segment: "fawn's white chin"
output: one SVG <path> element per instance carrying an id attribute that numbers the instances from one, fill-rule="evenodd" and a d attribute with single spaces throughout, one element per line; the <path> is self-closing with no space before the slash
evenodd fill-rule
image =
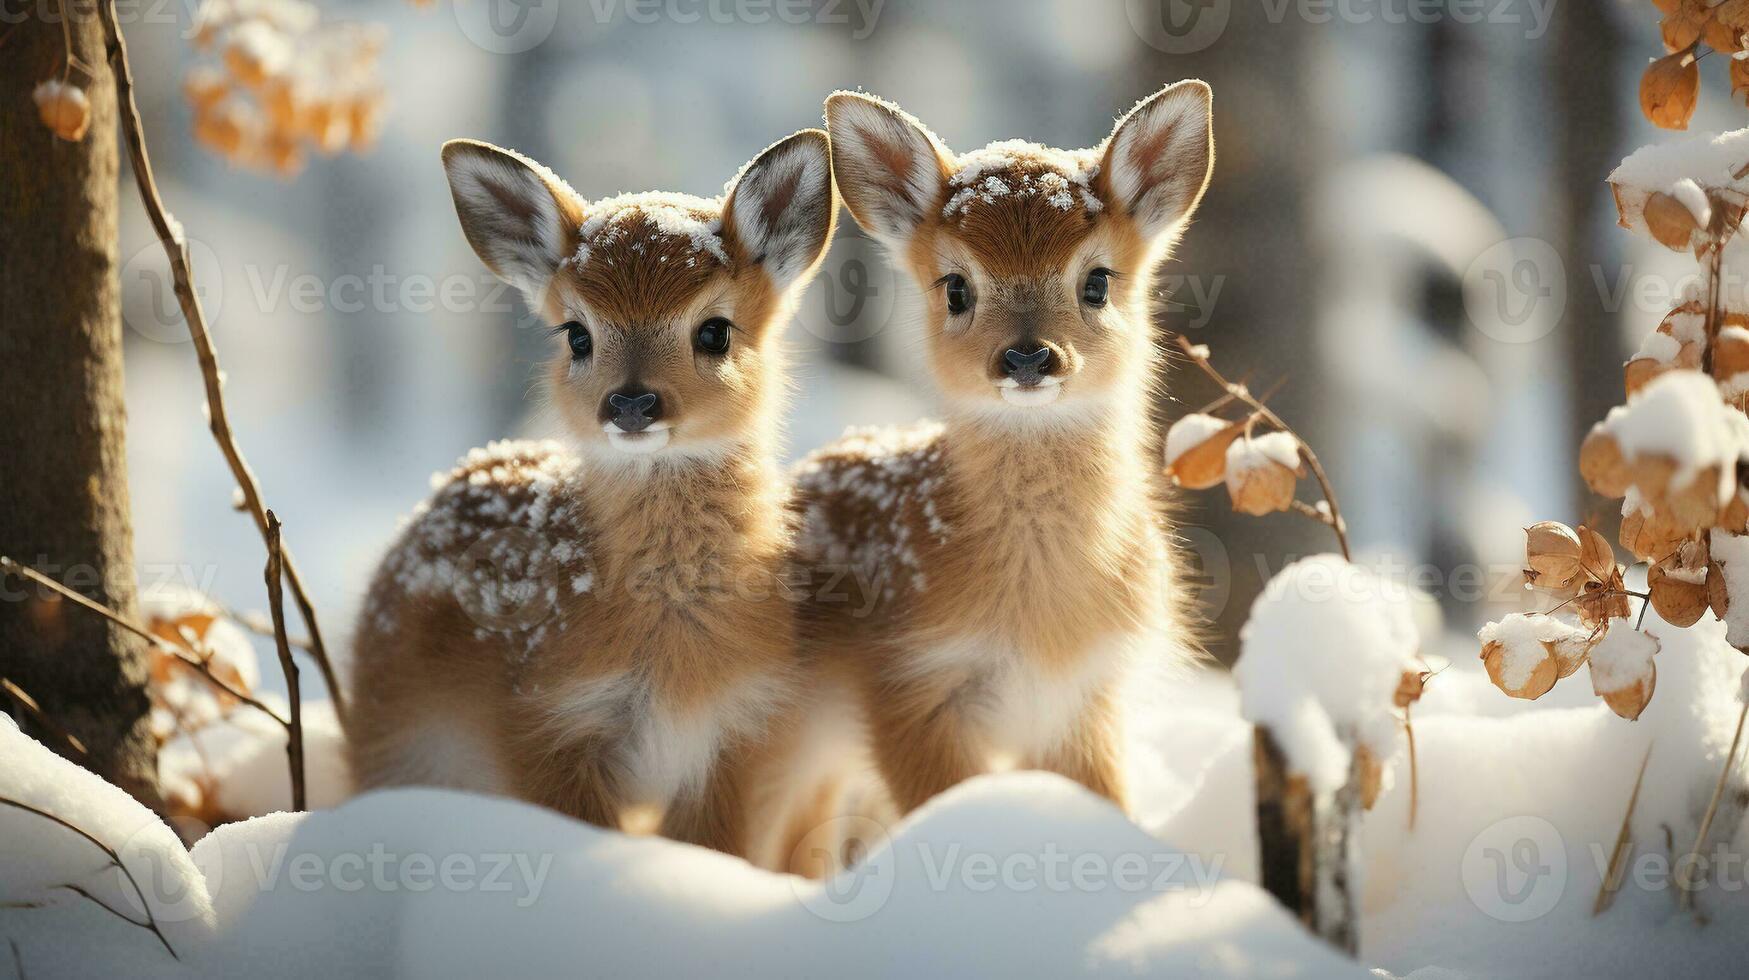
<path id="1" fill-rule="evenodd" d="M 998 386 L 998 390 L 1006 403 L 1013 405 L 1031 407 L 1049 405 L 1056 401 L 1061 393 L 1061 384 L 1054 381 L 1048 381 L 1033 387 Z"/>
<path id="2" fill-rule="evenodd" d="M 607 433 L 610 444 L 617 450 L 628 455 L 641 455 L 653 453 L 665 447 L 670 439 L 670 430 L 666 427 L 652 427 L 640 432 L 632 433 L 620 431 L 615 428 L 608 428 Z"/>

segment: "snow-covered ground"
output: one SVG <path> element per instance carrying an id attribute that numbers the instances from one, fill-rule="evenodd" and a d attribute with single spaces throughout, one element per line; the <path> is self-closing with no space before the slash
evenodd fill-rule
<path id="1" fill-rule="evenodd" d="M 141 919 L 131 887 L 95 846 L 35 814 L 0 809 L 0 976 L 402 974 L 406 975 L 1051 976 L 1089 975 L 1310 976 L 1619 976 L 1737 971 L 1749 951 L 1741 780 L 1728 795 L 1713 832 L 1695 914 L 1678 911 L 1671 865 L 1690 848 L 1735 722 L 1742 655 L 1724 644 L 1722 623 L 1675 630 L 1651 620 L 1647 628 L 1663 638 L 1657 693 L 1639 722 L 1622 721 L 1580 685 L 1565 685 L 1535 704 L 1510 701 L 1493 688 L 1471 652 L 1434 677 L 1413 713 L 1421 776 L 1416 827 L 1408 828 L 1409 782 L 1400 744 L 1386 790 L 1363 824 L 1361 964 L 1351 962 L 1306 933 L 1255 886 L 1250 732 L 1227 674 L 1171 679 L 1133 722 L 1134 821 L 1064 780 L 1039 773 L 1004 773 L 965 783 L 891 829 L 855 828 L 876 840 L 859 868 L 825 884 L 764 872 L 735 859 L 671 842 L 604 832 L 513 801 L 426 790 L 372 793 L 312 814 L 274 814 L 216 828 L 189 852 L 170 828 L 123 794 L 0 723 L 0 795 L 51 811 L 110 844 L 134 874 L 178 961 L 150 933 L 95 904 Z M 267 727 L 254 752 L 228 753 L 241 807 L 282 805 L 283 753 Z M 1640 762 L 1650 750 L 1624 882 L 1611 908 L 1591 914 Z M 312 753 L 331 757 L 338 742 L 318 711 Z"/>

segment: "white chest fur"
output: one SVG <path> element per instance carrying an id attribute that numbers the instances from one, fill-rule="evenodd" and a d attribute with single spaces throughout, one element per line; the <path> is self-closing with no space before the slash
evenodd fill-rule
<path id="1" fill-rule="evenodd" d="M 917 679 L 942 678 L 953 684 L 950 700 L 966 722 L 980 729 L 992 752 L 1019 761 L 1054 747 L 1065 737 L 1096 695 L 1118 684 L 1140 642 L 1136 636 L 1118 635 L 1103 637 L 1090 644 L 1081 654 L 1052 665 L 1026 655 L 1011 641 L 995 636 L 969 636 L 919 650 L 906 660 L 905 673 Z"/>
<path id="2" fill-rule="evenodd" d="M 732 739 L 759 735 L 787 690 L 781 677 L 757 676 L 738 681 L 704 704 L 680 708 L 664 700 L 642 674 L 626 673 L 579 682 L 554 703 L 548 726 L 557 739 L 600 739 L 625 804 L 665 807 L 677 798 L 702 792 L 720 750 Z"/>

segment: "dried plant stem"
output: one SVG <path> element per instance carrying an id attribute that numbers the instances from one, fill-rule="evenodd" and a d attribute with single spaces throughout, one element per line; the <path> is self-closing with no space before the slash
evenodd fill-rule
<path id="1" fill-rule="evenodd" d="M 269 535 L 267 511 L 256 478 L 242 454 L 231 429 L 222 392 L 222 378 L 206 318 L 193 284 L 187 241 L 182 228 L 166 210 L 154 178 L 133 89 L 133 80 L 125 41 L 118 26 L 114 0 L 99 0 L 97 5 L 115 81 L 122 126 L 139 192 L 151 223 L 169 259 L 175 295 L 190 332 L 204 383 L 210 430 L 226 460 L 264 543 Z M 291 553 L 282 550 L 281 565 L 309 637 L 311 653 L 324 679 L 337 714 L 344 720 L 345 706 L 342 690 L 324 645 L 313 606 Z"/>
<path id="2" fill-rule="evenodd" d="M 126 921 L 153 933 L 171 956 L 176 959 L 180 959 L 158 924 L 138 880 L 121 860 L 118 853 L 106 843 L 66 819 L 27 803 L 5 797 L 0 797 L 0 804 L 33 814 L 56 824 L 80 836 L 104 853 L 109 860 L 123 875 L 132 887 L 138 897 L 146 918 L 143 923 L 123 914 L 97 899 L 81 887 L 71 884 L 62 886 L 82 895 Z"/>
<path id="3" fill-rule="evenodd" d="M 293 801 L 297 809 L 303 809 L 305 777 L 302 750 L 301 700 L 297 694 L 295 665 L 288 665 L 289 645 L 281 641 L 282 667 L 289 666 L 287 678 L 292 716 L 289 720 L 264 703 L 216 676 L 206 661 L 190 650 L 174 644 L 138 623 L 48 577 L 35 569 L 0 554 L 0 572 L 18 575 L 50 589 L 147 641 L 196 671 L 210 684 L 241 702 L 264 713 L 287 731 Z M 277 518 L 274 518 L 270 548 L 270 568 L 277 553 Z M 283 627 L 282 605 L 278 620 Z M 294 742 L 297 747 L 294 755 L 291 746 Z"/>
<path id="4" fill-rule="evenodd" d="M 1181 334 L 1174 338 L 1181 351 L 1227 393 L 1245 404 L 1276 428 L 1293 436 L 1299 448 L 1300 455 L 1318 483 L 1329 510 L 1328 518 L 1312 509 L 1318 520 L 1330 527 L 1337 538 L 1340 550 L 1345 560 L 1352 560 L 1346 529 L 1335 493 L 1316 454 L 1298 434 L 1260 400 L 1253 396 L 1244 385 L 1230 382 L 1211 364 L 1205 354 Z"/>
<path id="5" fill-rule="evenodd" d="M 1592 912 L 1593 917 L 1599 916 L 1610 907 L 1619 889 L 1625 870 L 1630 841 L 1631 822 L 1653 746 L 1649 744 L 1644 755 L 1633 786 L 1606 872 L 1595 900 Z"/>
<path id="6" fill-rule="evenodd" d="M 88 750 L 80 740 L 62 727 L 40 707 L 39 703 L 28 693 L 7 678 L 0 677 L 0 689 L 32 716 L 49 732 L 66 743 L 81 755 L 88 755 Z"/>
<path id="7" fill-rule="evenodd" d="M 292 782 L 292 799 L 294 811 L 306 810 L 305 764 L 301 710 L 301 695 L 298 682 L 299 672 L 292 655 L 285 628 L 281 534 L 281 525 L 276 515 L 269 509 L 266 513 L 268 530 L 267 539 L 268 556 L 265 571 L 265 577 L 278 657 L 287 682 L 289 710 L 287 753 Z"/>
<path id="8" fill-rule="evenodd" d="M 1693 875 L 1700 851 L 1707 837 L 1728 780 L 1745 727 L 1745 720 L 1749 718 L 1749 701 L 1745 701 L 1739 715 L 1732 740 L 1693 845 L 1683 865 L 1679 865 L 1677 877 L 1679 907 L 1685 911 L 1693 908 Z M 1690 870 L 1686 876 L 1680 870 L 1684 865 Z"/>
<path id="9" fill-rule="evenodd" d="M 1418 757 L 1414 730 L 1411 715 L 1411 706 L 1404 705 L 1404 727 L 1406 736 L 1410 783 L 1410 797 L 1408 811 L 1408 830 L 1412 833 L 1416 828 L 1418 813 L 1419 779 Z"/>

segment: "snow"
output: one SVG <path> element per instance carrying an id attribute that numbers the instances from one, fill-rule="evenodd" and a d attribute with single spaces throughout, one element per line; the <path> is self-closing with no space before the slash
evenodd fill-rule
<path id="1" fill-rule="evenodd" d="M 1654 657 L 1659 652 L 1659 643 L 1654 637 L 1635 629 L 1631 619 L 1618 618 L 1610 620 L 1608 631 L 1591 650 L 1589 660 L 1594 688 L 1599 692 L 1618 691 L 1650 676 Z"/>
<path id="2" fill-rule="evenodd" d="M 941 213 L 945 220 L 968 214 L 976 203 L 989 204 L 1006 197 L 1041 197 L 1051 206 L 1064 212 L 1073 209 L 1077 202 L 1090 214 L 1102 210 L 1103 204 L 1092 191 L 1091 182 L 1099 170 L 1097 150 L 1066 151 L 1019 140 L 1004 140 L 958 156 L 949 184 L 954 190 Z"/>
<path id="3" fill-rule="evenodd" d="M 1672 195 L 1689 211 L 1698 227 L 1705 228 L 1711 223 L 1711 206 L 1705 192 L 1693 178 L 1683 178 L 1672 185 Z"/>
<path id="4" fill-rule="evenodd" d="M 1400 723 L 1392 700 L 1403 673 L 1421 669 L 1416 657 L 1419 643 L 1407 590 L 1335 555 L 1323 554 L 1295 561 L 1277 574 L 1258 597 L 1240 634 L 1241 653 L 1233 672 L 1242 696 L 1241 712 L 1246 719 L 1269 728 L 1286 755 L 1291 770 L 1304 774 L 1317 792 L 1330 792 L 1347 782 L 1352 745 L 1366 744 L 1380 760 L 1393 755 Z"/>
<path id="5" fill-rule="evenodd" d="M 1620 186 L 1673 192 L 1684 181 L 1704 187 L 1729 187 L 1740 190 L 1749 190 L 1749 180 L 1736 180 L 1733 175 L 1749 161 L 1749 129 L 1741 129 L 1722 134 L 1699 134 L 1642 147 L 1627 157 L 1607 178 L 1609 183 Z"/>
<path id="6" fill-rule="evenodd" d="M 1705 203 L 1704 189 L 1715 189 L 1738 199 L 1749 190 L 1749 178 L 1739 179 L 1734 175 L 1749 163 L 1749 128 L 1722 134 L 1700 134 L 1640 148 L 1625 159 L 1607 179 L 1614 190 L 1622 226 L 1644 231 L 1643 208 L 1651 192 L 1669 193 L 1677 197 L 1704 226 L 1703 214 L 1710 218 L 1710 206 Z"/>
<path id="7" fill-rule="evenodd" d="M 672 192 L 630 192 L 585 205 L 586 219 L 580 228 L 580 245 L 569 261 L 579 268 L 587 263 L 595 249 L 608 243 L 640 223 L 652 234 L 685 239 L 692 256 L 689 265 L 700 256 L 707 255 L 726 267 L 729 261 L 721 239 L 721 198 L 709 199 Z"/>
<path id="8" fill-rule="evenodd" d="M 1296 471 L 1300 467 L 1299 450 L 1300 443 L 1293 435 L 1283 432 L 1274 432 L 1259 436 L 1238 439 L 1227 448 L 1226 460 L 1228 473 L 1244 473 L 1272 464 Z"/>
<path id="9" fill-rule="evenodd" d="M 1198 413 L 1184 416 L 1172 424 L 1166 436 L 1164 454 L 1165 462 L 1169 467 L 1186 452 L 1203 443 L 1226 428 L 1230 423 L 1216 416 Z"/>
<path id="10" fill-rule="evenodd" d="M 533 975 L 670 976 L 1369 976 L 1614 976 L 1735 974 L 1749 949 L 1749 895 L 1721 880 L 1698 892 L 1707 926 L 1676 912 L 1664 866 L 1691 845 L 1736 720 L 1743 663 L 1715 621 L 1673 631 L 1651 615 L 1647 627 L 1664 637 L 1658 692 L 1637 724 L 1619 720 L 1587 693 L 1576 708 L 1514 702 L 1493 690 L 1472 657 L 1434 676 L 1414 715 L 1421 777 L 1416 828 L 1408 829 L 1408 780 L 1396 778 L 1361 822 L 1361 965 L 1349 963 L 1301 931 L 1257 888 L 1249 726 L 1233 683 L 1215 671 L 1179 679 L 1163 703 L 1131 725 L 1132 820 L 1066 781 L 1039 773 L 1006 773 L 970 780 L 897 824 L 857 870 L 823 885 L 772 873 L 686 845 L 601 831 L 517 802 L 437 790 L 371 792 L 330 811 L 266 816 L 217 828 L 188 852 L 152 813 L 0 722 L 0 794 L 48 806 L 126 850 L 181 961 L 170 961 L 150 935 L 72 897 L 42 909 L 0 908 L 0 950 L 15 942 L 27 976 Z M 41 900 L 44 885 L 76 879 L 127 909 L 120 880 L 89 847 L 36 817 L 0 811 L 0 903 Z M 1640 762 L 1652 752 L 1631 827 L 1630 871 L 1612 909 L 1593 918 L 1591 906 Z M 1740 771 L 1704 854 L 1741 839 Z M 1335 562 L 1324 555 L 1291 580 L 1316 585 L 1312 570 Z M 1370 574 L 1351 582 L 1359 607 Z"/>
<path id="11" fill-rule="evenodd" d="M 1720 467 L 1719 501 L 1725 500 L 1733 482 L 1735 462 L 1749 445 L 1749 420 L 1722 401 L 1715 381 L 1698 371 L 1676 370 L 1660 375 L 1635 394 L 1626 405 L 1613 408 L 1599 427 L 1615 438 L 1625 459 L 1647 456 L 1667 457 L 1677 464 L 1671 486 L 1676 489 L 1688 486 L 1704 469 Z"/>
<path id="12" fill-rule="evenodd" d="M 1727 642 L 1740 649 L 1749 646 L 1749 535 L 1736 535 L 1720 529 L 1713 529 L 1710 535 L 1710 557 L 1722 571 L 1727 607 L 1725 618 L 1727 626 Z"/>

